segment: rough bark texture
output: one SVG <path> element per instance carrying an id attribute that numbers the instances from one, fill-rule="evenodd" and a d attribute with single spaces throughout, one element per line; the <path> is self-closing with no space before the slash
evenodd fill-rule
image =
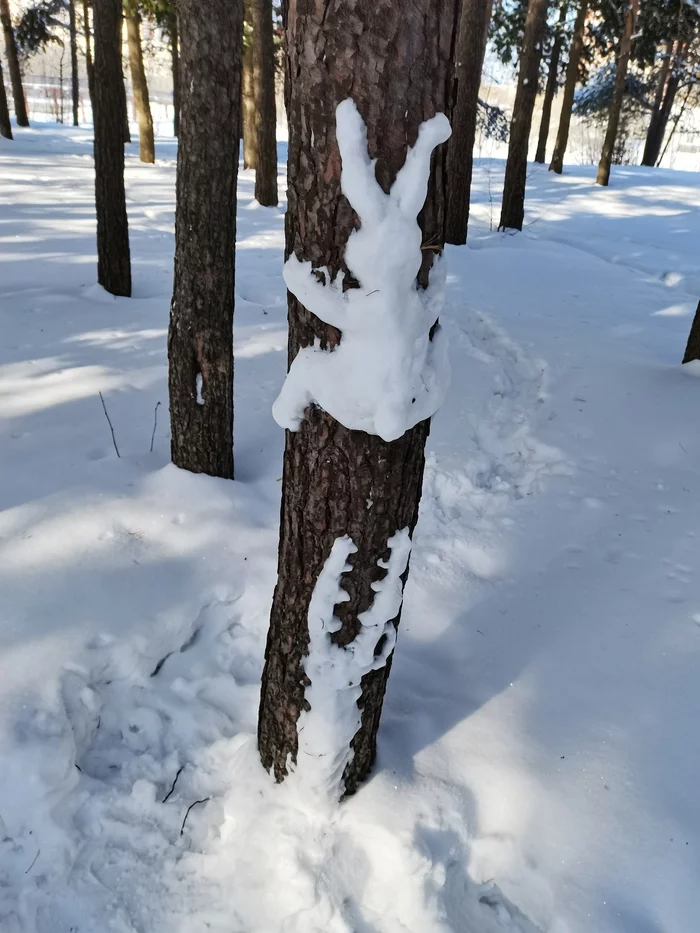
<path id="1" fill-rule="evenodd" d="M 453 96 L 452 135 L 448 142 L 447 167 L 448 196 L 446 210 L 446 243 L 461 244 L 466 243 L 470 202 L 470 193 L 473 165 L 473 151 L 476 132 L 478 105 L 478 97 L 492 5 L 492 0 L 463 0 L 460 21 L 455 67 Z"/>
<path id="2" fill-rule="evenodd" d="M 569 53 L 560 118 L 556 142 L 549 170 L 561 174 L 563 170 L 563 163 L 567 147 L 575 92 L 578 80 L 579 66 L 583 45 L 583 40 L 588 10 L 587 0 L 582 0 L 576 19 Z"/>
<path id="3" fill-rule="evenodd" d="M 663 133 L 659 134 L 661 109 L 665 97 L 673 54 L 673 40 L 668 40 L 666 50 L 659 74 L 656 91 L 641 164 L 645 166 L 654 167 L 657 161 L 663 140 Z"/>
<path id="4" fill-rule="evenodd" d="M 141 161 L 147 163 L 155 163 L 155 151 L 153 122 L 151 113 L 148 88 L 143 57 L 140 28 L 140 16 L 136 0 L 128 0 L 124 7 L 127 30 L 127 36 L 131 77 L 134 102 L 139 126 L 139 156 Z"/>
<path id="5" fill-rule="evenodd" d="M 288 207 L 286 218 L 286 252 L 328 267 L 333 274 L 343 267 L 344 248 L 357 219 L 340 190 L 340 161 L 335 135 L 335 110 L 338 103 L 351 95 L 366 122 L 370 156 L 376 159 L 376 177 L 387 191 L 423 121 L 440 111 L 450 114 L 451 70 L 458 14 L 457 0 L 417 0 L 406 6 L 388 0 L 346 0 L 320 12 L 316 0 L 290 0 L 286 14 L 286 101 L 289 124 Z M 308 607 L 318 575 L 337 537 L 349 534 L 359 550 L 350 558 L 354 570 L 343 578 L 350 599 L 335 607 L 343 626 L 333 638 L 344 646 L 353 641 L 359 630 L 358 614 L 370 607 L 375 594 L 370 585 L 382 575 L 376 561 L 388 557 L 387 540 L 398 529 L 416 526 L 429 422 L 422 422 L 392 444 L 365 433 L 346 429 L 325 412 L 311 406 L 298 433 L 286 432 L 278 576 L 271 615 L 262 685 L 258 737 L 262 763 L 280 781 L 286 776 L 288 756 L 295 762 L 298 748 L 296 724 L 306 701 L 303 661 L 308 649 Z M 375 757 L 376 735 L 391 663 L 362 679 L 362 723 L 352 743 L 354 756 L 344 775 L 345 793 L 352 794 L 368 773 Z M 444 146 L 436 153 L 426 204 L 420 216 L 424 245 L 424 266 L 419 278 L 425 285 L 434 254 L 443 245 L 446 179 Z M 343 338 L 337 330 L 322 324 L 289 293 L 289 360 L 317 337 L 330 349 Z"/>
<path id="6" fill-rule="evenodd" d="M 256 111 L 257 153 L 255 187 L 255 196 L 259 203 L 265 206 L 274 206 L 278 203 L 277 180 L 276 111 L 275 98 L 275 57 L 272 15 L 272 0 L 252 0 L 251 7 L 252 16 L 253 66 Z"/>
<path id="7" fill-rule="evenodd" d="M 514 105 L 505 175 L 502 207 L 499 229 L 523 229 L 528 146 L 533 112 L 537 91 L 542 44 L 549 0 L 529 0 L 523 43 L 521 51 L 517 90 Z"/>
<path id="8" fill-rule="evenodd" d="M 69 24 L 69 36 L 71 67 L 71 93 L 73 126 L 79 126 L 79 79 L 77 45 L 77 32 L 75 6 L 75 0 L 68 0 Z"/>
<path id="9" fill-rule="evenodd" d="M 181 0 L 178 7 L 181 45 L 181 106 L 177 177 L 176 242 L 174 285 L 168 342 L 172 460 L 180 468 L 227 478 L 233 478 L 233 335 L 235 235 L 242 30 L 242 0 Z"/>
<path id="10" fill-rule="evenodd" d="M 696 360 L 700 360 L 700 303 L 699 301 L 690 332 L 682 362 L 684 364 Z"/>
<path id="11" fill-rule="evenodd" d="M 98 265 L 98 282 L 113 295 L 130 296 L 131 290 L 130 253 L 124 183 L 124 159 L 121 97 L 124 93 L 121 59 L 120 37 L 121 33 L 121 0 L 95 0 L 94 13 L 95 60 L 94 143 Z"/>
<path id="12" fill-rule="evenodd" d="M 254 81 L 252 20 L 252 0 L 246 0 L 245 5 L 244 43 L 242 66 L 242 117 L 243 159 L 244 169 L 255 169 L 257 162 L 257 129 Z"/>
<path id="13" fill-rule="evenodd" d="M 631 52 L 632 39 L 638 11 L 638 0 L 629 0 L 625 18 L 624 29 L 617 58 L 615 82 L 610 106 L 608 123 L 599 165 L 596 182 L 603 186 L 608 186 L 625 88 L 627 71 Z"/>
<path id="14" fill-rule="evenodd" d="M 173 133 L 175 137 L 179 137 L 180 101 L 180 74 L 179 51 L 179 34 L 177 12 L 174 7 L 168 16 L 168 27 L 170 38 L 171 65 L 173 89 Z"/>
<path id="15" fill-rule="evenodd" d="M 22 83 L 18 54 L 16 45 L 9 4 L 9 0 L 0 0 L 0 19 L 2 23 L 8 69 L 11 83 L 15 115 L 18 126 L 23 127 L 29 126 L 26 104 Z"/>
<path id="16" fill-rule="evenodd" d="M 13 139 L 12 131 L 7 99 L 4 82 L 2 67 L 0 62 L 0 135 L 8 139 Z"/>
<path id="17" fill-rule="evenodd" d="M 566 8 L 562 7 L 559 19 L 559 27 L 552 48 L 544 97 L 539 131 L 538 142 L 535 158 L 535 162 L 544 164 L 546 156 L 546 149 L 550 126 L 552 105 L 558 86 L 559 65 L 562 46 L 562 35 L 560 30 L 566 15 Z"/>
<path id="18" fill-rule="evenodd" d="M 92 43 L 89 13 L 89 5 L 88 0 L 82 0 L 83 18 L 83 30 L 85 45 L 86 70 L 88 83 L 88 88 L 91 105 L 94 110 L 94 69 L 92 55 Z"/>

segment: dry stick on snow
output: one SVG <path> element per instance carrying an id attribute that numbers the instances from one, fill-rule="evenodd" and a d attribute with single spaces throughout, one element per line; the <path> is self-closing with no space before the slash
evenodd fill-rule
<path id="1" fill-rule="evenodd" d="M 116 440 L 113 426 L 107 410 L 103 396 L 100 390 L 99 395 L 101 400 L 103 409 L 109 425 L 115 450 L 118 458 L 120 458 L 120 455 Z"/>
<path id="2" fill-rule="evenodd" d="M 155 407 L 154 414 L 154 424 L 150 446 L 150 451 L 152 454 L 154 446 L 154 442 L 157 426 L 157 413 L 158 409 L 162 402 L 158 401 Z"/>
<path id="3" fill-rule="evenodd" d="M 185 825 L 190 812 L 192 808 L 199 804 L 202 804 L 210 800 L 211 798 L 209 797 L 194 801 L 188 808 L 181 827 L 180 836 L 184 834 Z"/>
<path id="4" fill-rule="evenodd" d="M 39 857 L 41 849 L 39 848 L 32 862 L 25 872 L 25 875 L 29 873 L 36 863 Z"/>
<path id="5" fill-rule="evenodd" d="M 161 802 L 165 804 L 175 790 L 175 787 L 180 775 L 184 769 L 185 765 L 182 765 L 178 770 L 175 777 L 171 787 L 169 791 L 166 795 Z"/>

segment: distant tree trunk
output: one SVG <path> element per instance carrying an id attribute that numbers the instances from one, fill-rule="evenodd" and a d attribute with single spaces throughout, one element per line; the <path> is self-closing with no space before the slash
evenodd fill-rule
<path id="1" fill-rule="evenodd" d="M 561 30 L 566 14 L 566 7 L 562 6 L 560 13 L 558 26 L 550 57 L 547 82 L 545 89 L 535 162 L 544 164 L 546 156 L 546 149 L 549 131 L 553 101 L 558 87 L 559 65 L 563 40 Z"/>
<path id="2" fill-rule="evenodd" d="M 94 70 L 91 47 L 91 34 L 89 12 L 89 4 L 88 0 L 82 0 L 83 16 L 83 28 L 85 47 L 86 70 L 88 83 L 88 88 L 91 106 L 94 110 Z"/>
<path id="3" fill-rule="evenodd" d="M 528 146 L 539 75 L 539 66 L 549 0 L 529 0 L 523 42 L 521 51 L 517 90 L 514 105 L 505 175 L 502 207 L 499 229 L 523 229 Z"/>
<path id="4" fill-rule="evenodd" d="M 598 184 L 606 187 L 609 183 L 610 172 L 614 152 L 626 82 L 626 78 L 631 51 L 632 39 L 638 11 L 639 0 L 630 0 L 625 17 L 624 29 L 617 58 L 615 82 L 610 106 L 608 123 L 596 180 Z"/>
<path id="5" fill-rule="evenodd" d="M 181 0 L 178 7 L 181 45 L 181 108 L 177 176 L 176 241 L 174 284 L 168 341 L 172 462 L 180 468 L 227 478 L 233 478 L 233 334 L 235 241 L 242 26 L 242 0 Z"/>
<path id="6" fill-rule="evenodd" d="M 575 91 L 578 80 L 578 73 L 580 60 L 583 47 L 583 40 L 588 9 L 587 0 L 581 0 L 574 28 L 567 67 L 559 126 L 554 150 L 549 170 L 561 174 L 563 170 L 563 162 L 567 148 Z"/>
<path id="7" fill-rule="evenodd" d="M 370 157 L 377 157 L 376 178 L 387 192 L 422 122 L 440 111 L 450 114 L 451 60 L 457 28 L 457 0 L 424 0 L 419 4 L 383 4 L 368 0 L 336 4 L 333 16 L 318 17 L 316 0 L 297 0 L 288 6 L 286 29 L 286 107 L 289 126 L 289 191 L 286 224 L 286 253 L 328 268 L 332 276 L 343 268 L 345 245 L 357 221 L 340 188 L 340 162 L 335 134 L 335 108 L 350 95 L 366 121 Z M 413 530 L 417 519 L 429 422 L 423 421 L 389 444 L 375 435 L 347 429 L 314 404 L 308 408 L 298 432 L 286 432 L 278 574 L 271 615 L 262 683 L 258 736 L 262 764 L 280 781 L 287 775 L 288 761 L 296 762 L 298 750 L 297 720 L 306 703 L 304 660 L 309 644 L 308 614 L 314 587 L 335 540 L 348 534 L 358 548 L 351 559 L 353 571 L 342 579 L 349 598 L 334 607 L 341 626 L 332 640 L 343 647 L 354 642 L 361 624 L 357 616 L 373 604 L 379 561 L 388 556 L 388 539 L 399 529 Z M 368 774 L 375 758 L 377 731 L 392 658 L 361 681 L 361 726 L 350 743 L 353 755 L 343 774 L 344 793 L 351 795 Z M 444 239 L 446 154 L 444 146 L 434 156 L 427 198 L 420 216 L 424 243 L 439 251 Z M 289 358 L 318 338 L 327 349 L 342 340 L 335 329 L 323 324 L 289 294 Z M 434 254 L 426 248 L 420 282 L 426 286 Z"/>
<path id="8" fill-rule="evenodd" d="M 275 88 L 275 57 L 272 14 L 272 0 L 252 0 L 253 26 L 253 68 L 255 79 L 257 130 L 257 155 L 255 189 L 255 197 L 262 206 L 274 206 L 278 204 Z"/>
<path id="9" fill-rule="evenodd" d="M 141 19 L 138 7 L 137 0 L 127 0 L 124 7 L 127 30 L 130 68 L 134 101 L 139 127 L 139 154 L 141 162 L 150 163 L 155 163 L 154 131 L 141 41 L 140 24 Z"/>
<path id="10" fill-rule="evenodd" d="M 492 0 L 463 0 L 457 44 L 457 59 L 455 63 L 455 75 L 454 106 L 452 120 L 452 136 L 448 142 L 447 167 L 448 198 L 446 208 L 446 242 L 459 245 L 466 243 L 470 202 L 470 194 L 473 164 L 473 152 L 476 133 L 478 106 L 478 97 L 492 5 Z"/>
<path id="11" fill-rule="evenodd" d="M 682 362 L 683 364 L 700 359 L 700 303 L 699 301 L 696 311 L 688 339 L 684 356 Z"/>
<path id="12" fill-rule="evenodd" d="M 652 168 L 656 164 L 663 140 L 663 133 L 659 133 L 661 120 L 661 110 L 667 87 L 673 53 L 674 40 L 668 40 L 658 79 L 656 91 L 641 164 Z"/>
<path id="13" fill-rule="evenodd" d="M 2 67 L 0 62 L 0 135 L 12 141 L 13 137 L 7 99 L 4 82 Z"/>
<path id="14" fill-rule="evenodd" d="M 673 121 L 673 125 L 663 148 L 656 163 L 656 167 L 660 166 L 672 140 L 673 136 L 686 109 L 690 95 L 694 89 L 695 85 L 692 83 L 687 86 L 686 95 L 680 108 Z"/>
<path id="15" fill-rule="evenodd" d="M 179 38 L 177 14 L 176 8 L 173 6 L 168 18 L 170 38 L 171 64 L 173 89 L 173 132 L 176 138 L 179 134 L 180 102 L 180 85 L 179 44 Z"/>
<path id="16" fill-rule="evenodd" d="M 243 164 L 245 169 L 255 169 L 257 165 L 257 119 L 255 93 L 253 35 L 252 29 L 253 13 L 252 7 L 255 0 L 245 0 L 244 46 L 242 64 L 242 124 L 243 146 Z"/>
<path id="17" fill-rule="evenodd" d="M 18 55 L 12 23 L 9 0 L 0 0 L 0 19 L 2 23 L 8 68 L 11 83 L 16 121 L 18 126 L 23 127 L 29 126 L 25 97 L 23 89 Z"/>
<path id="18" fill-rule="evenodd" d="M 130 254 L 124 180 L 123 125 L 121 99 L 124 93 L 120 46 L 121 20 L 121 0 L 97 0 L 94 9 L 95 96 L 94 103 L 94 150 L 96 177 L 97 246 L 98 254 L 98 282 L 113 295 L 130 296 L 131 290 Z"/>
<path id="19" fill-rule="evenodd" d="M 71 65 L 71 86 L 72 108 L 73 126 L 79 126 L 79 105 L 80 101 L 79 88 L 78 56 L 77 51 L 77 32 L 76 23 L 75 0 L 68 0 L 69 24 L 70 49 Z"/>
<path id="20" fill-rule="evenodd" d="M 125 145 L 131 143 L 131 139 L 125 77 L 124 74 L 124 65 L 122 56 L 123 42 L 123 24 L 124 18 L 122 9 L 118 29 L 118 41 L 120 56 L 120 64 L 122 76 L 120 99 L 121 117 L 123 141 Z"/>

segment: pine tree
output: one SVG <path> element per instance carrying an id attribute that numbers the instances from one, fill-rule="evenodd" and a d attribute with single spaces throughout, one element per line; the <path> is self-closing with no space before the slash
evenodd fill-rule
<path id="1" fill-rule="evenodd" d="M 253 35 L 252 28 L 252 0 L 246 0 L 245 5 L 244 38 L 244 46 L 242 64 L 242 125 L 243 147 L 243 164 L 245 169 L 255 169 L 257 165 L 257 122 L 255 92 Z"/>
<path id="2" fill-rule="evenodd" d="M 171 67 L 173 90 L 173 136 L 179 137 L 180 100 L 180 76 L 179 53 L 179 35 L 177 11 L 174 1 L 168 10 L 167 19 L 171 58 Z"/>
<path id="3" fill-rule="evenodd" d="M 567 147 L 575 92 L 578 81 L 580 64 L 588 7 L 587 0 L 581 0 L 576 19 L 569 53 L 559 125 L 555 146 L 549 170 L 561 174 L 563 170 L 563 163 Z"/>
<path id="4" fill-rule="evenodd" d="M 144 63 L 140 29 L 141 17 L 138 5 L 138 0 L 125 0 L 124 7 L 124 16 L 126 21 L 130 68 L 134 101 L 139 127 L 139 156 L 141 161 L 147 163 L 155 163 L 154 129 L 150 105 L 148 87 Z"/>
<path id="5" fill-rule="evenodd" d="M 7 99 L 4 83 L 2 65 L 0 61 L 0 135 L 12 141 L 13 137 Z"/>
<path id="6" fill-rule="evenodd" d="M 333 15 L 319 20 L 316 0 L 298 0 L 287 7 L 286 36 L 287 73 L 286 106 L 289 125 L 288 204 L 286 223 L 286 254 L 325 268 L 331 277 L 344 269 L 345 245 L 358 220 L 340 189 L 341 160 L 335 134 L 336 106 L 351 95 L 366 122 L 369 155 L 376 160 L 376 180 L 388 192 L 423 121 L 440 111 L 450 113 L 450 56 L 456 37 L 458 3 L 453 0 L 425 0 L 419 5 L 378 4 L 373 0 L 360 0 L 335 6 Z M 309 609 L 314 588 L 335 543 L 348 535 L 358 549 L 352 556 L 352 571 L 342 578 L 348 598 L 334 607 L 341 628 L 332 635 L 336 646 L 358 645 L 359 616 L 373 604 L 382 560 L 388 557 L 391 537 L 401 528 L 413 532 L 418 513 L 429 419 L 420 422 L 390 443 L 376 435 L 346 428 L 317 405 L 309 405 L 297 432 L 286 432 L 278 579 L 273 601 L 262 685 L 258 737 L 262 764 L 281 781 L 298 753 L 297 719 L 307 704 L 304 659 L 309 647 Z M 360 728 L 349 742 L 353 752 L 341 778 L 345 794 L 353 793 L 368 773 L 375 757 L 376 737 L 391 661 L 390 657 L 361 679 Z M 424 248 L 419 284 L 428 285 L 434 257 L 444 241 L 445 146 L 433 156 L 431 182 L 420 218 Z M 342 343 L 342 333 L 319 320 L 289 292 L 289 359 L 316 340 L 328 351 Z M 402 588 L 407 569 L 396 584 Z"/>
<path id="7" fill-rule="evenodd" d="M 608 185 L 620 118 L 629 61 L 631 53 L 632 39 L 639 6 L 639 0 L 623 0 L 626 7 L 624 22 L 624 31 L 621 39 L 616 62 L 615 83 L 609 113 L 608 123 L 596 180 L 597 184 L 604 186 Z"/>
<path id="8" fill-rule="evenodd" d="M 172 460 L 180 468 L 232 479 L 233 475 L 233 340 L 235 232 L 243 10 L 241 0 L 180 0 L 178 8 L 180 33 L 181 97 L 177 176 L 175 272 L 168 341 Z"/>
<path id="9" fill-rule="evenodd" d="M 682 362 L 683 364 L 697 360 L 700 360 L 700 303 L 699 301 L 691 327 L 684 355 Z"/>
<path id="10" fill-rule="evenodd" d="M 82 17 L 83 33 L 85 45 L 85 51 L 86 69 L 88 84 L 88 89 L 91 105 L 94 111 L 94 70 L 92 54 L 92 41 L 89 11 L 89 0 L 82 0 Z"/>
<path id="11" fill-rule="evenodd" d="M 11 84 L 16 121 L 19 127 L 28 127 L 29 123 L 24 92 L 22 82 L 17 48 L 9 4 L 9 0 L 0 0 L 0 20 L 2 24 L 8 68 Z"/>
<path id="12" fill-rule="evenodd" d="M 259 203 L 265 206 L 273 206 L 278 204 L 277 179 L 276 114 L 275 101 L 275 57 L 272 14 L 272 0 L 251 0 L 253 77 L 255 105 L 256 140 L 256 163 L 255 196 Z"/>
<path id="13" fill-rule="evenodd" d="M 550 56 L 547 80 L 545 89 L 535 162 L 544 164 L 546 156 L 546 149 L 549 131 L 553 101 L 558 88 L 560 59 L 563 42 L 563 25 L 566 17 L 567 5 L 562 5 L 558 23 L 555 33 Z"/>

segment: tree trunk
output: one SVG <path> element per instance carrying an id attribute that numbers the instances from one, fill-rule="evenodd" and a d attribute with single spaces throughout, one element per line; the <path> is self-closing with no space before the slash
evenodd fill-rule
<path id="1" fill-rule="evenodd" d="M 79 126 L 79 80 L 77 46 L 77 32 L 76 23 L 75 0 L 68 0 L 69 24 L 70 49 L 71 65 L 71 88 L 72 108 L 73 126 Z"/>
<path id="2" fill-rule="evenodd" d="M 131 139 L 125 77 L 124 76 L 124 65 L 122 56 L 123 44 L 123 5 L 118 28 L 118 40 L 121 72 L 122 76 L 120 98 L 121 117 L 123 142 L 125 145 L 131 143 Z"/>
<path id="3" fill-rule="evenodd" d="M 18 55 L 9 4 L 9 0 L 0 0 L 0 19 L 2 23 L 8 68 L 11 83 L 15 114 L 17 125 L 24 128 L 29 126 L 25 97 L 23 89 Z"/>
<path id="4" fill-rule="evenodd" d="M 660 133 L 660 119 L 661 109 L 666 92 L 672 57 L 674 40 L 668 40 L 663 62 L 661 67 L 654 101 L 641 164 L 652 168 L 656 164 L 663 140 L 663 132 Z"/>
<path id="5" fill-rule="evenodd" d="M 96 194 L 98 269 L 98 282 L 113 295 L 129 296 L 131 292 L 130 254 L 124 182 L 123 124 L 121 102 L 124 92 L 120 46 L 121 24 L 121 0 L 97 0 L 94 9 L 95 97 L 94 102 L 94 149 L 96 180 L 95 186 Z"/>
<path id="6" fill-rule="evenodd" d="M 13 140 L 10 118 L 1 62 L 0 65 L 0 135 L 8 139 Z"/>
<path id="7" fill-rule="evenodd" d="M 89 4 L 88 0 L 82 0 L 83 16 L 83 28 L 85 47 L 86 70 L 88 83 L 88 88 L 91 106 L 94 112 L 94 70 L 91 47 L 91 34 L 89 14 Z"/>
<path id="8" fill-rule="evenodd" d="M 171 61 L 173 92 L 173 132 L 175 137 L 179 137 L 180 99 L 180 84 L 179 43 L 179 38 L 177 14 L 174 6 L 168 17 L 170 40 Z"/>
<path id="9" fill-rule="evenodd" d="M 682 362 L 683 364 L 700 359 L 700 303 L 699 301 L 696 311 L 688 339 L 684 356 Z"/>
<path id="10" fill-rule="evenodd" d="M 567 67 L 559 126 L 554 150 L 549 170 L 561 174 L 563 170 L 563 163 L 567 147 L 575 92 L 578 81 L 579 64 L 583 47 L 583 41 L 588 8 L 587 0 L 581 0 L 574 28 Z"/>
<path id="11" fill-rule="evenodd" d="M 656 167 L 660 166 L 672 140 L 673 136 L 686 109 L 689 98 L 694 89 L 695 85 L 691 83 L 687 87 L 686 95 L 680 108 L 680 109 L 674 118 L 672 128 L 658 159 L 656 163 Z"/>
<path id="12" fill-rule="evenodd" d="M 139 127 L 139 152 L 140 160 L 145 163 L 155 163 L 155 152 L 153 122 L 150 107 L 148 88 L 144 64 L 140 30 L 140 14 L 138 10 L 137 0 L 127 0 L 124 7 L 127 30 L 127 36 L 130 68 L 134 101 Z"/>
<path id="13" fill-rule="evenodd" d="M 502 207 L 499 229 L 523 229 L 528 147 L 533 112 L 537 91 L 542 44 L 549 0 L 529 0 L 523 43 L 521 51 L 517 90 L 514 105 L 505 175 Z"/>
<path id="14" fill-rule="evenodd" d="M 463 0 L 457 45 L 457 59 L 455 63 L 455 87 L 453 91 L 454 104 L 452 124 L 452 135 L 448 143 L 447 168 L 448 198 L 446 208 L 446 242 L 459 245 L 466 243 L 470 202 L 470 196 L 478 107 L 478 97 L 492 5 L 492 0 Z"/>
<path id="15" fill-rule="evenodd" d="M 253 66 L 255 98 L 257 140 L 255 194 L 257 201 L 264 206 L 274 206 L 278 204 L 275 87 L 275 57 L 272 15 L 272 0 L 252 0 L 251 7 L 252 16 Z"/>
<path id="16" fill-rule="evenodd" d="M 172 460 L 179 468 L 226 478 L 233 478 L 233 344 L 234 278 L 242 23 L 242 0 L 181 0 L 178 7 L 181 44 L 181 106 L 177 177 L 176 240 L 174 285 L 168 341 Z"/>
<path id="17" fill-rule="evenodd" d="M 245 169 L 257 169 L 257 124 L 253 56 L 254 58 L 252 24 L 253 16 L 252 7 L 254 0 L 245 0 L 244 47 L 242 65 L 242 124 L 243 146 L 243 163 Z"/>
<path id="18" fill-rule="evenodd" d="M 343 268 L 346 243 L 357 221 L 340 188 L 340 160 L 335 134 L 335 110 L 340 101 L 352 96 L 366 122 L 369 153 L 376 161 L 376 179 L 387 192 L 424 120 L 441 111 L 450 114 L 451 64 L 457 27 L 457 0 L 428 0 L 406 5 L 359 0 L 336 5 L 333 16 L 319 17 L 316 0 L 296 0 L 288 6 L 286 26 L 286 107 L 289 124 L 288 207 L 286 218 L 286 253 L 328 268 L 332 276 Z M 287 763 L 298 759 L 297 719 L 308 704 L 305 693 L 309 681 L 302 666 L 309 647 L 309 609 L 316 582 L 335 541 L 347 534 L 356 546 L 351 572 L 342 579 L 349 598 L 334 607 L 341 626 L 332 639 L 342 647 L 354 642 L 361 626 L 358 616 L 371 606 L 376 593 L 372 586 L 382 574 L 377 562 L 388 556 L 388 540 L 399 528 L 413 531 L 418 515 L 429 421 L 422 421 L 397 440 L 387 443 L 375 435 L 347 429 L 319 407 L 309 406 L 298 432 L 286 432 L 278 574 L 271 615 L 262 683 L 258 736 L 262 763 L 280 781 L 287 775 Z M 392 658 L 361 679 L 361 726 L 350 743 L 352 754 L 343 774 L 344 793 L 352 794 L 369 772 L 375 757 L 377 731 Z M 434 254 L 444 244 L 446 152 L 443 146 L 433 158 L 427 198 L 420 218 L 424 248 L 420 284 L 427 285 Z M 343 337 L 315 317 L 289 292 L 289 361 L 318 338 L 325 348 L 334 348 Z"/>
<path id="19" fill-rule="evenodd" d="M 565 19 L 566 7 L 562 7 L 559 18 L 558 28 L 552 48 L 549 65 L 548 76 L 545 89 L 535 162 L 544 164 L 546 156 L 546 149 L 549 132 L 553 100 L 557 92 L 558 84 L 559 66 L 562 44 L 562 37 L 561 28 Z"/>
<path id="20" fill-rule="evenodd" d="M 609 184 L 610 171 L 614 152 L 626 82 L 626 78 L 632 43 L 632 37 L 637 16 L 639 0 L 629 0 L 629 4 L 626 12 L 623 35 L 621 39 L 619 53 L 617 58 L 615 83 L 610 107 L 608 123 L 596 180 L 597 184 L 604 186 Z"/>

